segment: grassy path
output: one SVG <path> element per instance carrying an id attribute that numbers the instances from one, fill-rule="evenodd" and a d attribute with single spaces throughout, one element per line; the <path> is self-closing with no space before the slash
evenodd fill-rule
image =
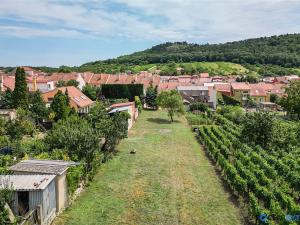
<path id="1" fill-rule="evenodd" d="M 118 146 L 119 154 L 113 159 L 102 166 L 91 185 L 76 201 L 71 207 L 58 217 L 55 224 L 79 225 L 94 225 L 98 224 L 109 225 L 125 224 L 140 225 L 174 225 L 178 224 L 209 225 L 232 225 L 241 224 L 240 212 L 230 200 L 230 195 L 225 192 L 221 182 L 217 176 L 213 166 L 206 157 L 196 141 L 185 120 L 171 124 L 167 120 L 166 114 L 160 111 L 156 112 L 144 111 L 130 132 L 129 137 Z M 131 148 L 137 149 L 136 155 L 128 154 Z"/>

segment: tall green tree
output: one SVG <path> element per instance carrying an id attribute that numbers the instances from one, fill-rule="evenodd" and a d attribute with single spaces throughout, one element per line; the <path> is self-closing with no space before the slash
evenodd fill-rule
<path id="1" fill-rule="evenodd" d="M 41 95 L 41 92 L 39 91 L 37 91 L 30 94 L 29 95 L 29 111 L 30 111 L 33 118 L 37 121 L 47 117 L 48 113 L 48 110 L 44 101 Z"/>
<path id="2" fill-rule="evenodd" d="M 287 111 L 290 115 L 297 115 L 297 118 L 300 119 L 300 81 L 294 81 L 290 83 L 289 87 L 286 88 L 286 92 L 287 96 L 282 98 L 280 102 L 280 103 Z"/>
<path id="3" fill-rule="evenodd" d="M 91 126 L 95 131 L 99 138 L 103 139 L 103 143 L 100 149 L 104 152 L 113 152 L 118 141 L 123 138 L 127 137 L 128 123 L 128 113 L 115 113 L 114 115 L 110 116 L 107 111 L 106 106 L 101 102 L 96 102 L 94 106 L 90 111 L 87 118 Z"/>
<path id="4" fill-rule="evenodd" d="M 54 97 L 52 102 L 50 108 L 55 114 L 55 120 L 57 121 L 61 119 L 66 119 L 68 116 L 71 110 L 69 106 L 69 100 L 67 95 L 63 93 L 59 90 Z"/>
<path id="5" fill-rule="evenodd" d="M 242 123 L 242 127 L 241 136 L 244 140 L 246 142 L 250 144 L 256 145 L 260 145 L 264 148 L 270 148 L 272 142 L 274 137 L 273 133 L 275 126 L 275 116 L 272 114 L 268 112 L 255 112 L 253 113 L 247 113 L 244 117 L 244 119 Z"/>
<path id="6" fill-rule="evenodd" d="M 158 95 L 157 100 L 157 105 L 167 111 L 172 123 L 174 121 L 174 117 L 175 115 L 179 116 L 184 114 L 185 112 L 184 106 L 183 104 L 183 100 L 181 96 L 178 91 L 174 90 L 170 90 L 172 91 L 163 91 Z"/>
<path id="7" fill-rule="evenodd" d="M 16 70 L 15 77 L 15 87 L 12 96 L 12 101 L 13 105 L 15 108 L 19 108 L 28 109 L 28 90 L 26 80 L 26 76 L 25 72 L 23 68 L 18 67 Z"/>
<path id="8" fill-rule="evenodd" d="M 155 87 L 154 88 L 152 84 L 147 88 L 146 92 L 145 101 L 148 107 L 150 107 L 154 109 L 157 109 L 157 97 L 158 93 L 157 86 Z"/>

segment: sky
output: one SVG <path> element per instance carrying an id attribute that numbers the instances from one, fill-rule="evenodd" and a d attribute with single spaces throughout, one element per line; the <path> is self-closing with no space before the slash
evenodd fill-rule
<path id="1" fill-rule="evenodd" d="M 0 66 L 16 66 L 20 65 L 41 66 L 50 66 L 57 67 L 61 65 L 78 66 L 87 62 L 112 58 L 122 55 L 131 53 L 149 48 L 154 45 L 170 41 L 185 41 L 193 43 L 220 43 L 258 37 L 292 33 L 300 33 L 300 0 L 0 0 Z"/>

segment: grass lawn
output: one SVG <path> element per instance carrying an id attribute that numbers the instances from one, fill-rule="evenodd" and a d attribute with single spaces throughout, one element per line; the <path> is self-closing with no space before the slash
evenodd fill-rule
<path id="1" fill-rule="evenodd" d="M 168 122 L 166 113 L 159 111 L 155 112 L 144 111 L 130 132 L 129 137 L 121 142 L 118 147 L 119 153 L 111 160 L 101 167 L 93 182 L 82 194 L 73 205 L 56 219 L 55 224 L 80 225 L 100 224 L 109 225 L 125 224 L 140 225 L 174 225 L 178 224 L 209 225 L 231 225 L 242 224 L 241 214 L 239 209 L 232 203 L 230 194 L 225 191 L 221 181 L 216 174 L 214 167 L 206 157 L 204 152 L 200 147 L 184 118 L 172 124 Z M 128 154 L 131 148 L 137 149 L 137 154 Z"/>

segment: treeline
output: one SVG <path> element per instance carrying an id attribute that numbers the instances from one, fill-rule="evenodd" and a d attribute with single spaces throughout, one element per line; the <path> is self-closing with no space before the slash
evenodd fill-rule
<path id="1" fill-rule="evenodd" d="M 247 63 L 252 64 L 270 64 L 279 65 L 285 67 L 296 67 L 300 66 L 300 34 L 288 34 L 284 35 L 258 38 L 232 42 L 221 44 L 206 44 L 202 45 L 194 44 L 189 44 L 186 42 L 167 43 L 158 45 L 146 50 L 129 55 L 118 57 L 119 58 L 103 61 L 109 63 L 130 63 L 135 65 L 140 64 L 167 63 L 173 61 L 176 62 L 186 62 L 197 61 L 195 62 L 205 61 L 209 62 L 222 61 L 238 63 L 243 64 Z"/>

